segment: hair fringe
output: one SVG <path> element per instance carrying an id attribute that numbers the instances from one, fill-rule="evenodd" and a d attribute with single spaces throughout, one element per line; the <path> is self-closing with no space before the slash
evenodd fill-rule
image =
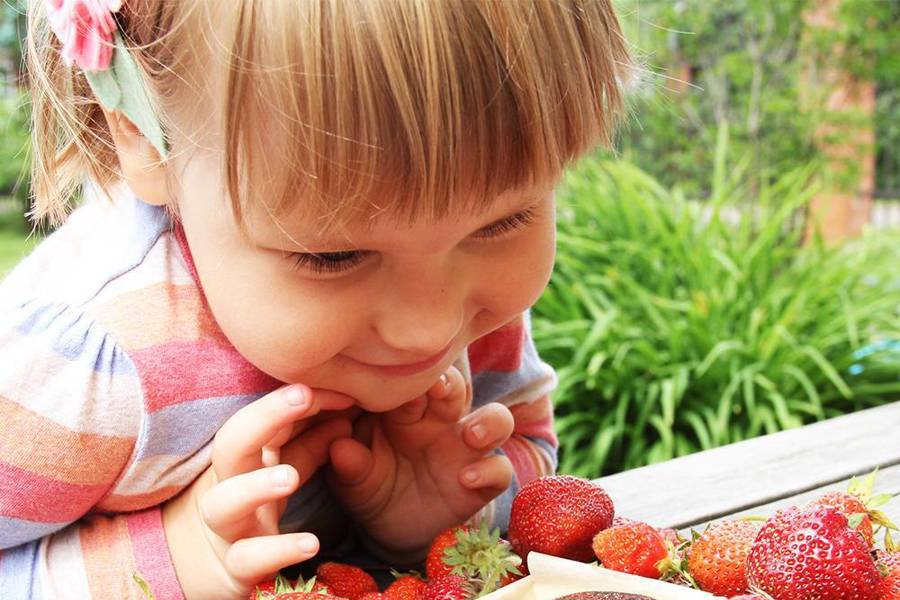
<path id="1" fill-rule="evenodd" d="M 217 0 L 138 0 L 127 2 L 115 17 L 143 75 L 171 146 L 173 164 L 204 144 L 217 155 L 222 175 L 221 186 L 238 223 L 261 204 L 278 215 L 290 211 L 319 218 L 325 228 L 352 219 L 441 217 L 457 210 L 484 210 L 502 191 L 554 181 L 566 166 L 598 144 L 611 147 L 615 129 L 625 113 L 625 93 L 634 80 L 635 66 L 610 0 L 538 0 L 510 3 L 491 0 L 372 0 L 363 3 L 323 0 L 296 2 L 228 0 L 229 11 Z M 60 223 L 88 178 L 111 202 L 122 175 L 108 126 L 83 74 L 64 65 L 41 2 L 30 3 L 25 55 L 32 86 L 32 219 Z M 177 172 L 169 168 L 170 192 L 178 194 Z M 209 123 L 197 118 L 198 107 L 205 107 L 205 118 L 218 117 Z"/>

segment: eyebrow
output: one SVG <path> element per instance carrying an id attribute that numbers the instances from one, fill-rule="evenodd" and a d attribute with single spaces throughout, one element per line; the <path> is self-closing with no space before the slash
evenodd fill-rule
<path id="1" fill-rule="evenodd" d="M 359 244 L 353 244 L 351 240 L 341 241 L 337 239 L 316 239 L 308 244 L 302 244 L 293 236 L 285 231 L 281 231 L 289 240 L 300 247 L 307 247 L 301 250 L 293 250 L 281 249 L 285 252 L 293 253 L 325 254 L 363 250 L 367 249 Z M 556 188 L 551 188 L 544 190 L 527 192 L 523 195 L 524 201 L 490 222 L 480 226 L 467 235 L 471 235 L 480 231 L 486 230 L 519 214 L 534 208 L 546 199 Z"/>

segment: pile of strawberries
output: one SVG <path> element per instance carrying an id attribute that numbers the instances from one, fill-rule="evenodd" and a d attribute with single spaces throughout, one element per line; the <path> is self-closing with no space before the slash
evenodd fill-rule
<path id="1" fill-rule="evenodd" d="M 714 523 L 701 533 L 692 531 L 691 539 L 686 540 L 672 530 L 660 531 L 645 523 L 617 518 L 611 527 L 597 533 L 592 544 L 595 556 L 607 568 L 690 586 L 735 600 L 900 600 L 900 545 L 894 544 L 889 531 L 896 528 L 878 508 L 893 496 L 887 494 L 873 495 L 875 473 L 862 480 L 852 480 L 847 492 L 833 492 L 822 495 L 806 505 L 789 507 L 768 518 L 725 520 Z M 876 548 L 876 528 L 884 530 L 884 547 Z"/>
<path id="2" fill-rule="evenodd" d="M 425 563 L 426 577 L 414 572 L 403 574 L 393 572 L 396 580 L 381 592 L 375 580 L 360 567 L 334 562 L 320 563 L 314 577 L 307 581 L 300 580 L 293 584 L 281 576 L 257 588 L 249 600 L 467 600 L 486 595 L 522 576 L 520 569 L 521 559 L 512 551 L 509 543 L 501 539 L 498 529 L 489 530 L 485 522 L 476 527 L 463 525 L 445 530 L 434 539 L 429 549 Z"/>
<path id="3" fill-rule="evenodd" d="M 765 518 L 723 520 L 710 525 L 701 533 L 692 531 L 688 540 L 672 529 L 661 530 L 642 522 L 616 516 L 613 502 L 603 489 L 587 479 L 565 476 L 544 477 L 525 484 L 512 503 L 507 541 L 501 538 L 497 529 L 489 531 L 486 524 L 456 526 L 435 537 L 426 560 L 426 575 L 394 573 L 396 581 L 382 591 L 371 576 L 358 567 L 334 562 L 321 564 L 312 580 L 292 583 L 281 576 L 257 588 L 249 600 L 471 600 L 482 597 L 527 574 L 527 564 L 521 560 L 533 551 L 582 562 L 598 562 L 609 569 L 689 586 L 736 600 L 900 600 L 900 545 L 895 545 L 888 531 L 897 528 L 876 508 L 892 498 L 889 494 L 873 495 L 875 473 L 862 480 L 853 479 L 847 492 L 827 493 L 805 506 L 785 509 Z M 875 547 L 879 530 L 885 530 L 883 547 Z"/>

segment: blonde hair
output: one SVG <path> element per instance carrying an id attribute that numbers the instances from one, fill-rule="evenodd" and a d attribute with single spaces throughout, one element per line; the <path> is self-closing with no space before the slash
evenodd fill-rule
<path id="1" fill-rule="evenodd" d="M 456 210 L 478 210 L 505 191 L 553 181 L 570 162 L 600 143 L 609 147 L 617 121 L 623 112 L 623 87 L 631 76 L 631 58 L 610 0 L 247 0 L 126 0 L 117 18 L 122 34 L 141 69 L 175 155 L 191 151 L 199 107 L 215 107 L 214 137 L 232 209 L 238 220 L 260 198 L 277 211 L 301 207 L 342 220 L 386 214 L 398 218 L 441 217 Z M 60 220 L 86 173 L 106 194 L 121 175 L 107 124 L 82 73 L 61 63 L 59 45 L 50 32 L 39 1 L 32 4 L 26 50 L 33 92 L 33 188 L 36 216 Z"/>

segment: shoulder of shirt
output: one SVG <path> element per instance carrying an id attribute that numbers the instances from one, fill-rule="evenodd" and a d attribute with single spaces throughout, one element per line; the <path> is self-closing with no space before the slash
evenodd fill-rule
<path id="1" fill-rule="evenodd" d="M 116 188 L 112 204 L 99 194 L 89 194 L 90 199 L 73 211 L 64 224 L 45 239 L 0 284 L 0 306 L 4 310 L 14 310 L 27 305 L 65 307 L 99 322 L 117 342 L 146 329 L 147 321 L 141 307 L 150 306 L 154 295 L 170 296 L 174 290 L 199 298 L 200 293 L 185 262 L 172 229 L 172 222 L 165 209 L 144 203 L 125 185 Z"/>

